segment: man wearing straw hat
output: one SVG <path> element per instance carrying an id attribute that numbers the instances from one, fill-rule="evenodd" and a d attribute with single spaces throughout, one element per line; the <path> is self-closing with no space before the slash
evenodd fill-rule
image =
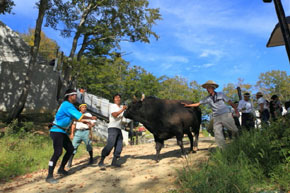
<path id="1" fill-rule="evenodd" d="M 89 163 L 88 162 L 89 165 L 93 164 L 93 150 L 91 145 L 92 131 L 92 127 L 94 126 L 95 122 L 95 120 L 87 120 L 89 124 L 85 124 L 81 122 L 76 121 L 72 124 L 71 128 L 71 132 L 70 139 L 72 139 L 72 143 L 74 147 L 74 151 L 72 155 L 69 160 L 68 165 L 69 168 L 72 167 L 72 162 L 73 158 L 76 153 L 79 146 L 82 142 L 83 140 L 84 144 L 85 142 L 86 148 L 90 156 Z M 80 112 L 87 117 L 92 117 L 92 115 L 88 112 L 87 111 L 87 105 L 85 104 L 80 104 L 79 107 Z"/>
<path id="2" fill-rule="evenodd" d="M 212 108 L 213 114 L 213 126 L 215 135 L 215 139 L 217 144 L 222 149 L 225 145 L 225 141 L 223 133 L 223 127 L 225 127 L 230 130 L 231 130 L 233 135 L 237 136 L 238 129 L 235 124 L 234 120 L 229 108 L 228 107 L 225 103 L 226 102 L 230 104 L 234 109 L 236 114 L 238 114 L 236 107 L 232 102 L 224 93 L 220 92 L 215 92 L 215 90 L 219 85 L 211 80 L 208 81 L 201 86 L 206 89 L 209 94 L 206 98 L 202 99 L 200 102 L 192 104 L 184 104 L 185 107 L 197 107 L 202 104 L 207 104 Z"/>

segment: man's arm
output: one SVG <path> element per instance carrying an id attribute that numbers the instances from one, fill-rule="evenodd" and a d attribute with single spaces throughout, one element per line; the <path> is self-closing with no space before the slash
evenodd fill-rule
<path id="1" fill-rule="evenodd" d="M 76 124 L 72 124 L 71 129 L 70 139 L 72 140 L 74 138 L 74 134 L 76 126 Z"/>
<path id="2" fill-rule="evenodd" d="M 233 108 L 234 109 L 237 116 L 240 116 L 239 112 L 235 105 L 234 104 L 231 100 L 228 100 L 228 104 L 230 104 Z"/>
<path id="3" fill-rule="evenodd" d="M 127 109 L 127 106 L 124 105 L 121 110 L 120 110 L 116 112 L 111 113 L 112 116 L 116 118 L 123 112 Z"/>
<path id="4" fill-rule="evenodd" d="M 260 108 L 260 111 L 259 109 L 260 113 L 263 112 L 264 108 L 264 103 L 260 103 L 262 104 L 259 104 Z"/>
<path id="5" fill-rule="evenodd" d="M 184 107 L 196 107 L 200 106 L 200 105 L 199 101 L 198 103 L 188 104 L 184 103 L 180 103 L 184 105 Z"/>

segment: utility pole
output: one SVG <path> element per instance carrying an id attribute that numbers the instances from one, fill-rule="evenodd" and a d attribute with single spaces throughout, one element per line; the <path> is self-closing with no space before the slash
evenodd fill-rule
<path id="1" fill-rule="evenodd" d="M 279 21 L 280 28 L 282 33 L 285 45 L 285 46 L 289 61 L 290 63 L 290 34 L 287 22 L 285 17 L 285 13 L 282 5 L 281 0 L 273 0 L 274 2 L 275 7 L 277 16 Z M 273 1 L 271 0 L 263 0 L 264 3 L 270 3 Z"/>

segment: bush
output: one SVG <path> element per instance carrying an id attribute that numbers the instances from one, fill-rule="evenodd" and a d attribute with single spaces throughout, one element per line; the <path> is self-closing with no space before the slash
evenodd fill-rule
<path id="1" fill-rule="evenodd" d="M 47 135 L 40 135 L 34 132 L 34 128 L 35 126 L 33 122 L 24 122 L 20 123 L 16 120 L 10 124 L 6 126 L 5 130 L 5 134 L 0 139 L 0 181 L 6 181 L 16 176 L 21 175 L 42 169 L 47 169 L 49 160 L 53 153 L 53 149 L 52 142 L 51 138 Z M 84 145 L 81 145 L 78 150 L 76 157 L 77 158 L 87 153 Z M 58 160 L 59 164 L 62 157 Z"/>
<path id="2" fill-rule="evenodd" d="M 191 166 L 186 167 L 184 170 L 180 171 L 178 180 L 179 182 L 180 188 L 179 192 L 235 192 L 255 192 L 263 190 L 277 189 L 283 191 L 289 191 L 290 173 L 289 169 L 290 153 L 290 121 L 286 119 L 282 119 L 261 130 L 257 130 L 249 132 L 245 132 L 236 140 L 222 150 L 217 149 L 211 156 L 207 163 L 202 163 L 199 170 L 195 169 Z"/>

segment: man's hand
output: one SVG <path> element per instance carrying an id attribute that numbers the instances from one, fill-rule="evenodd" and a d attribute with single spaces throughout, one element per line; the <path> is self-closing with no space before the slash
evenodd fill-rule
<path id="1" fill-rule="evenodd" d="M 73 140 L 74 136 L 72 133 L 69 138 L 72 140 Z"/>
<path id="2" fill-rule="evenodd" d="M 96 116 L 92 116 L 91 119 L 93 120 L 97 120 L 97 117 Z"/>
<path id="3" fill-rule="evenodd" d="M 184 105 L 184 107 L 189 107 L 188 104 L 181 102 L 182 105 Z"/>
<path id="4" fill-rule="evenodd" d="M 127 106 L 125 105 L 124 104 L 122 108 L 124 109 L 123 110 L 127 109 Z"/>

